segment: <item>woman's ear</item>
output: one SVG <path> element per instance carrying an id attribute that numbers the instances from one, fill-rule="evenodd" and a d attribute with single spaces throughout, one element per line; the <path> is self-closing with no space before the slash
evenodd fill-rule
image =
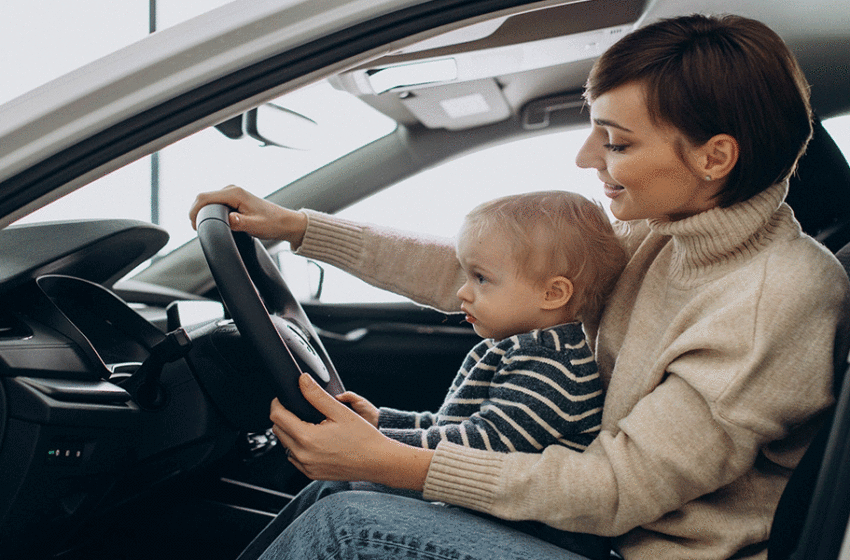
<path id="1" fill-rule="evenodd" d="M 698 148 L 697 161 L 699 175 L 707 181 L 711 181 L 725 178 L 731 172 L 738 160 L 740 149 L 737 140 L 730 135 L 725 133 L 716 135 Z"/>
<path id="2" fill-rule="evenodd" d="M 557 276 L 547 280 L 544 286 L 544 290 L 541 308 L 548 310 L 558 309 L 566 305 L 572 298 L 574 291 L 573 283 L 567 278 L 562 276 Z"/>

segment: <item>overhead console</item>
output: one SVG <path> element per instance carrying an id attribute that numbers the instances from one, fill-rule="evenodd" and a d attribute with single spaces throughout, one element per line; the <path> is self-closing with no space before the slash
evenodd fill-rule
<path id="1" fill-rule="evenodd" d="M 406 111 L 409 123 L 418 122 L 430 128 L 464 129 L 506 120 L 512 113 L 509 76 L 525 72 L 542 72 L 551 67 L 593 60 L 632 28 L 644 10 L 645 0 L 595 0 L 569 3 L 481 22 L 424 40 L 331 79 L 335 87 L 361 97 L 380 110 L 390 112 L 397 118 Z M 577 84 L 564 84 L 562 91 L 574 90 Z"/>

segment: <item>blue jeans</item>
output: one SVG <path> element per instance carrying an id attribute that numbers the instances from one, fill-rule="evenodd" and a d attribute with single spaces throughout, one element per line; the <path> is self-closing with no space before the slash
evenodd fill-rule
<path id="1" fill-rule="evenodd" d="M 358 559 L 393 560 L 399 558 L 441 560 L 541 559 L 581 560 L 608 558 L 609 540 L 599 537 L 559 531 L 540 523 L 506 521 L 458 507 L 424 501 L 419 492 L 403 491 L 368 483 L 314 482 L 297 495 L 244 551 L 237 560 Z"/>

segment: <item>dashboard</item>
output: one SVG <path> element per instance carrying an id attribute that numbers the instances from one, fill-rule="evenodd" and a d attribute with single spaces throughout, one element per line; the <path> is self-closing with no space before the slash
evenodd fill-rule
<path id="1" fill-rule="evenodd" d="M 85 521 L 226 453 L 240 432 L 212 403 L 186 356 L 192 342 L 181 328 L 168 336 L 162 323 L 155 324 L 144 317 L 140 307 L 123 300 L 110 287 L 128 272 L 157 252 L 168 240 L 166 232 L 150 224 L 126 220 L 101 220 L 47 223 L 10 227 L 0 231 L 0 374 L 0 522 L 0 546 L 5 558 L 33 558 L 51 554 Z M 158 391 L 155 399 L 142 399 L 145 380 Z M 176 343 L 168 357 L 161 348 Z"/>

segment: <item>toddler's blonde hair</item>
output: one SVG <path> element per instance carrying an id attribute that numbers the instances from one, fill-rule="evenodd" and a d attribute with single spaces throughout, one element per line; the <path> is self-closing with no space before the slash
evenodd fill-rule
<path id="1" fill-rule="evenodd" d="M 541 191 L 503 197 L 483 203 L 472 210 L 466 217 L 458 237 L 480 239 L 495 231 L 502 233 L 510 242 L 509 250 L 516 263 L 519 273 L 529 280 L 542 282 L 556 276 L 564 276 L 573 283 L 574 293 L 568 305 L 571 315 L 582 321 L 596 320 L 627 260 L 625 251 L 601 205 L 576 193 L 561 191 Z"/>

